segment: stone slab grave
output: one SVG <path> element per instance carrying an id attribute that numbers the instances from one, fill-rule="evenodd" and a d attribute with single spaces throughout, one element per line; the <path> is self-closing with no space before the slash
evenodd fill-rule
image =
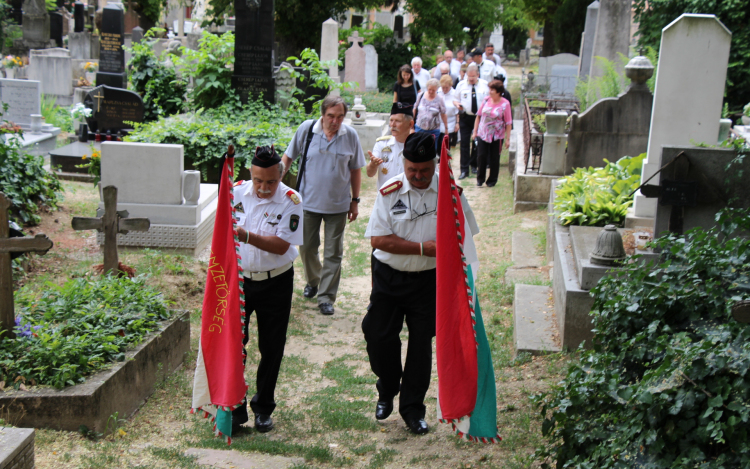
<path id="1" fill-rule="evenodd" d="M 356 82 L 357 86 L 352 90 L 364 92 L 366 89 L 366 53 L 362 46 L 364 38 L 360 37 L 358 32 L 354 31 L 352 36 L 348 37 L 348 41 L 352 44 L 350 48 L 345 51 L 345 81 L 350 82 Z"/>
<path id="2" fill-rule="evenodd" d="M 91 147 L 93 144 L 95 150 L 101 150 L 101 143 L 92 141 L 85 143 L 77 141 L 62 147 L 53 149 L 49 151 L 50 159 L 50 169 L 61 179 L 85 182 L 90 182 L 94 180 L 94 176 L 89 174 L 86 168 L 78 168 L 86 161 L 81 157 L 84 155 L 91 156 L 92 152 Z"/>
<path id="3" fill-rule="evenodd" d="M 35 466 L 34 445 L 35 439 L 35 430 L 32 428 L 17 428 L 0 426 L 0 468 L 15 469 L 33 469 Z"/>
<path id="4" fill-rule="evenodd" d="M 31 133 L 32 114 L 41 116 L 40 99 L 40 85 L 39 81 L 26 80 L 0 79 L 0 102 L 9 104 L 8 112 L 3 115 L 3 119 L 10 121 L 20 126 L 24 131 L 23 139 L 21 144 L 25 151 L 34 155 L 45 155 L 51 150 L 55 148 L 57 135 L 62 131 L 50 124 L 43 123 L 40 133 Z M 7 133 L 4 138 L 11 138 Z"/>
<path id="5" fill-rule="evenodd" d="M 550 74 L 548 78 L 549 82 L 549 95 L 555 97 L 574 97 L 578 74 L 578 64 L 572 65 L 556 64 L 551 67 Z"/>
<path id="6" fill-rule="evenodd" d="M 133 232 L 117 235 L 118 246 L 166 248 L 173 248 L 197 254 L 210 242 L 216 214 L 218 188 L 217 184 L 200 184 L 200 173 L 196 171 L 184 171 L 183 145 L 171 145 L 119 142 L 103 142 L 101 146 L 102 186 L 115 185 L 118 189 L 117 210 L 127 210 L 129 216 L 149 218 L 151 222 L 150 229 L 146 233 Z M 103 243 L 103 234 L 98 234 L 99 242 Z M 99 210 L 104 209 L 104 204 L 100 203 Z"/>
<path id="7" fill-rule="evenodd" d="M 236 2 L 235 7 L 236 26 L 235 31 L 235 66 L 232 78 L 232 86 L 239 94 L 243 102 L 247 102 L 248 99 L 262 97 L 271 103 L 275 101 L 275 83 L 273 78 L 274 52 L 274 0 L 257 0 L 253 2 Z"/>
<path id="8" fill-rule="evenodd" d="M 102 16 L 100 37 L 99 66 L 96 77 L 96 84 L 105 85 L 117 88 L 127 88 L 127 72 L 125 68 L 125 52 L 123 48 L 125 37 L 123 4 L 111 2 L 102 9 Z"/>
<path id="9" fill-rule="evenodd" d="M 652 177 L 661 167 L 662 147 L 666 145 L 689 145 L 693 141 L 712 145 L 717 143 L 723 101 L 731 38 L 731 32 L 713 15 L 683 14 L 663 29 L 660 48 L 653 107 L 650 125 L 647 155 L 642 172 L 642 183 Z M 657 205 L 656 199 L 648 199 L 636 192 L 634 203 L 634 214 L 639 217 L 655 217 Z M 658 175 L 649 183 L 659 184 Z M 690 80 L 683 79 L 690 75 Z"/>
<path id="10" fill-rule="evenodd" d="M 546 286 L 516 284 L 514 290 L 513 312 L 514 316 L 514 330 L 513 341 L 516 354 L 523 353 L 529 353 L 533 355 L 539 355 L 559 352 L 561 348 L 558 327 L 556 323 L 553 294 L 551 288 Z"/>
<path id="11" fill-rule="evenodd" d="M 29 54 L 28 79 L 40 82 L 40 92 L 45 95 L 50 95 L 54 96 L 58 105 L 67 105 L 72 103 L 73 85 L 71 66 L 71 58 L 68 50 L 60 48 L 50 48 L 52 49 L 31 50 Z"/>
<path id="12" fill-rule="evenodd" d="M 86 119 L 90 132 L 106 133 L 108 131 L 114 135 L 118 132 L 127 132 L 132 131 L 133 126 L 130 122 L 143 123 L 144 107 L 142 99 L 137 93 L 124 89 L 102 85 L 95 88 L 86 95 L 83 102 L 86 107 L 92 110 L 91 116 Z"/>
<path id="13" fill-rule="evenodd" d="M 557 65 L 561 65 L 576 66 L 576 77 L 577 75 L 577 70 L 579 63 L 579 57 L 573 54 L 567 53 L 559 54 L 547 57 L 543 57 L 539 59 L 539 67 L 536 80 L 540 85 L 550 84 L 552 80 L 551 77 L 554 76 L 553 67 Z"/>

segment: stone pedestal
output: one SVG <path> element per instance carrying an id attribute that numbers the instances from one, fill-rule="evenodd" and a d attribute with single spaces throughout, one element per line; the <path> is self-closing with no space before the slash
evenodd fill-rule
<path id="1" fill-rule="evenodd" d="M 359 125 L 353 125 L 352 119 L 344 119 L 344 124 L 351 125 L 357 133 L 362 147 L 365 152 L 369 150 L 371 151 L 375 144 L 377 138 L 381 137 L 388 128 L 388 122 L 376 119 L 366 119 L 364 123 Z"/>
<path id="2" fill-rule="evenodd" d="M 560 176 L 564 175 L 567 140 L 567 135 L 556 135 L 545 133 L 541 164 L 540 173 L 544 175 L 551 175 Z"/>

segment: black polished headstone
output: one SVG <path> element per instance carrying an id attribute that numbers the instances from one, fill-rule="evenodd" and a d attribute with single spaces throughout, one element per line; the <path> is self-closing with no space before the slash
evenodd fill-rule
<path id="1" fill-rule="evenodd" d="M 74 7 L 74 32 L 83 32 L 85 24 L 85 6 L 80 2 L 75 2 Z"/>
<path id="2" fill-rule="evenodd" d="M 138 123 L 143 122 L 144 108 L 142 99 L 137 93 L 124 89 L 103 85 L 91 90 L 85 97 L 83 102 L 86 107 L 92 110 L 92 114 L 86 120 L 91 131 L 103 133 L 110 131 L 114 134 L 118 131 L 133 129 L 132 121 Z"/>
<path id="3" fill-rule="evenodd" d="M 10 0 L 10 4 L 12 8 L 11 14 L 11 18 L 15 24 L 20 25 L 22 24 L 23 12 L 23 0 Z"/>
<path id="4" fill-rule="evenodd" d="M 96 78 L 97 84 L 101 84 L 119 88 L 127 88 L 127 73 L 125 70 L 125 53 L 123 49 L 124 39 L 124 14 L 121 4 L 109 4 L 103 9 L 102 18 L 102 25 L 100 35 L 100 44 L 99 67 Z"/>
<path id="5" fill-rule="evenodd" d="M 262 96 L 268 102 L 275 102 L 275 81 L 273 77 L 274 15 L 274 0 L 235 0 L 235 66 L 232 82 L 233 87 L 241 97 L 242 102 L 247 102 L 248 98 L 257 98 Z"/>
<path id="6" fill-rule="evenodd" d="M 144 29 L 139 26 L 137 26 L 132 29 L 131 36 L 131 43 L 133 44 L 140 43 L 143 38 L 144 34 Z"/>
<path id="7" fill-rule="evenodd" d="M 49 14 L 50 20 L 50 40 L 54 40 L 58 48 L 63 46 L 63 17 L 61 13 L 57 12 L 52 12 Z"/>

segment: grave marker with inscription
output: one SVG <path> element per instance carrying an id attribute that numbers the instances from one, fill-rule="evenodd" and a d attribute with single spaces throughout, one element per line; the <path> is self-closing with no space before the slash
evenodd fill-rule
<path id="1" fill-rule="evenodd" d="M 3 118 L 7 120 L 23 126 L 30 126 L 31 122 L 31 114 L 41 114 L 40 103 L 40 93 L 39 89 L 40 85 L 39 81 L 27 80 L 0 79 L 0 102 L 9 104 L 8 111 L 4 114 Z"/>
<path id="2" fill-rule="evenodd" d="M 235 35 L 235 67 L 232 79 L 232 84 L 244 103 L 249 98 L 263 97 L 266 101 L 275 102 L 275 82 L 273 77 L 274 15 L 274 5 L 273 0 L 235 0 L 236 28 Z"/>
<path id="3" fill-rule="evenodd" d="M 125 52 L 122 47 L 124 43 L 124 14 L 121 3 L 110 3 L 103 10 L 100 40 L 99 68 L 96 78 L 96 83 L 113 87 L 120 88 L 127 88 L 127 73 L 125 69 Z"/>
<path id="4" fill-rule="evenodd" d="M 366 54 L 362 46 L 364 38 L 360 37 L 358 32 L 354 31 L 352 36 L 348 37 L 348 41 L 352 43 L 351 47 L 345 51 L 345 80 L 348 82 L 356 82 L 358 86 L 354 89 L 363 92 L 366 90 Z"/>
<path id="5" fill-rule="evenodd" d="M 122 130 L 129 130 L 134 127 L 126 122 L 143 122 L 144 107 L 142 99 L 137 93 L 128 90 L 102 85 L 89 92 L 84 99 L 84 105 L 92 110 L 92 115 L 87 118 L 87 123 L 91 131 L 105 133 L 109 131 L 114 134 Z"/>

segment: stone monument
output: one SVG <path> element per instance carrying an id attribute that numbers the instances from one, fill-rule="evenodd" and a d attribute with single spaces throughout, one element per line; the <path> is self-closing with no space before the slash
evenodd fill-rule
<path id="1" fill-rule="evenodd" d="M 61 48 L 63 47 L 63 23 L 64 19 L 62 13 L 57 11 L 49 13 L 50 25 L 50 40 L 55 41 L 56 47 Z"/>
<path id="2" fill-rule="evenodd" d="M 356 82 L 358 86 L 352 90 L 364 92 L 366 89 L 366 54 L 362 46 L 364 38 L 359 37 L 358 31 L 354 31 L 351 37 L 347 40 L 353 44 L 345 53 L 345 81 L 350 82 Z"/>
<path id="3" fill-rule="evenodd" d="M 322 62 L 338 60 L 338 36 L 339 26 L 338 22 L 330 18 L 322 24 L 321 47 L 320 59 Z M 329 75 L 336 80 L 339 76 L 338 65 L 336 64 L 329 68 Z"/>
<path id="4" fill-rule="evenodd" d="M 103 8 L 100 40 L 99 69 L 96 76 L 96 84 L 119 88 L 127 88 L 127 73 L 125 69 L 125 52 L 122 47 L 124 43 L 124 15 L 122 3 L 110 3 Z"/>
<path id="5" fill-rule="evenodd" d="M 86 95 L 83 101 L 84 105 L 92 110 L 92 114 L 86 119 L 89 129 L 94 132 L 106 133 L 108 130 L 111 134 L 115 134 L 119 131 L 128 131 L 133 129 L 132 122 L 138 123 L 143 122 L 144 108 L 142 98 L 136 93 L 129 90 L 102 85 L 95 88 Z"/>
<path id="6" fill-rule="evenodd" d="M 69 50 L 61 48 L 51 48 L 40 50 L 31 50 L 29 54 L 28 79 L 32 80 L 36 80 L 40 82 L 40 90 L 42 94 L 55 96 L 58 104 L 69 104 L 72 100 L 73 91 L 72 78 L 72 64 Z"/>
<path id="7" fill-rule="evenodd" d="M 601 0 L 597 17 L 597 24 L 592 47 L 592 57 L 601 57 L 613 61 L 621 72 L 621 68 L 618 53 L 628 56 L 630 40 L 631 20 L 631 0 Z M 589 76 L 600 77 L 605 73 L 602 67 L 592 58 L 590 67 Z"/>
<path id="8" fill-rule="evenodd" d="M 585 24 L 581 47 L 580 63 L 579 72 L 579 77 L 583 78 L 588 77 L 591 67 L 593 48 L 593 43 L 595 36 L 600 3 L 598 0 L 594 0 L 587 8 Z"/>
<path id="9" fill-rule="evenodd" d="M 374 45 L 366 45 L 364 46 L 366 66 L 365 67 L 365 82 L 367 91 L 378 91 L 378 55 Z"/>
<path id="10" fill-rule="evenodd" d="M 731 39 L 731 33 L 714 15 L 684 14 L 663 29 L 660 50 L 649 135 L 647 155 L 642 172 L 642 182 L 654 176 L 661 166 L 662 147 L 666 145 L 689 145 L 691 141 L 715 144 L 719 131 Z M 656 210 L 656 199 L 645 199 L 640 193 L 636 193 L 634 207 L 636 217 L 654 217 Z M 656 175 L 649 183 L 658 184 L 660 175 Z M 694 73 L 700 69 L 704 73 Z"/>
<path id="11" fill-rule="evenodd" d="M 49 47 L 50 37 L 50 18 L 46 6 L 45 0 L 25 0 L 23 4 L 23 19 L 22 26 L 23 38 L 20 45 L 29 49 L 40 49 Z"/>
<path id="12" fill-rule="evenodd" d="M 275 83 L 273 77 L 273 71 L 274 57 L 273 53 L 274 41 L 274 0 L 235 0 L 236 31 L 235 42 L 235 66 L 232 81 L 233 87 L 239 94 L 243 102 L 247 102 L 249 98 L 262 98 L 270 102 L 275 102 Z"/>

